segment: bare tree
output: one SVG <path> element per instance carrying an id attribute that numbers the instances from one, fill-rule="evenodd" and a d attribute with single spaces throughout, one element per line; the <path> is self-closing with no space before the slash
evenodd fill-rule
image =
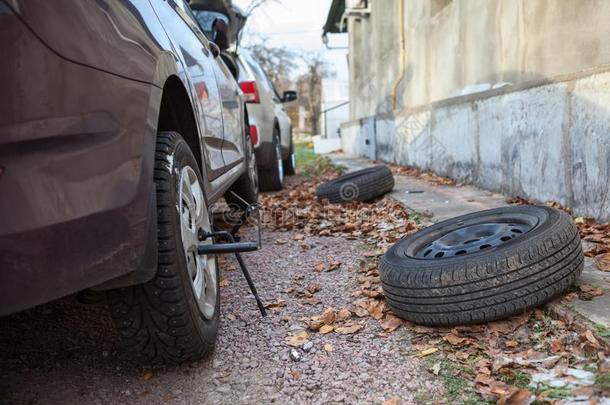
<path id="1" fill-rule="evenodd" d="M 266 47 L 264 43 L 252 45 L 248 48 L 253 56 L 259 63 L 275 86 L 278 91 L 286 90 L 290 84 L 292 75 L 297 66 L 295 61 L 296 57 L 293 51 L 284 47 Z"/>
<path id="2" fill-rule="evenodd" d="M 247 7 L 245 11 L 246 15 L 249 16 L 257 9 L 266 3 L 273 2 L 277 3 L 281 3 L 281 0 L 252 0 Z"/>
<path id="3" fill-rule="evenodd" d="M 315 53 L 313 54 L 306 54 L 301 57 L 307 68 L 307 72 L 301 75 L 297 80 L 297 87 L 300 96 L 301 104 L 305 106 L 309 115 L 308 119 L 311 129 L 312 134 L 319 134 L 319 126 L 322 109 L 322 79 L 330 76 L 330 72 L 327 63 L 320 54 Z"/>

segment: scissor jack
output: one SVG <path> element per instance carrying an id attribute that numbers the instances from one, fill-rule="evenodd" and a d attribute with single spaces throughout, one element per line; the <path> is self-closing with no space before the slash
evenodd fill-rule
<path id="1" fill-rule="evenodd" d="M 210 239 L 214 242 L 214 238 L 226 241 L 225 243 L 200 244 L 198 247 L 198 255 L 226 254 L 234 253 L 241 270 L 255 299 L 262 316 L 267 316 L 266 311 L 262 301 L 259 296 L 245 263 L 240 253 L 255 251 L 261 249 L 261 235 L 260 206 L 257 204 L 250 204 L 243 212 L 241 224 L 243 224 L 247 218 L 256 215 L 257 221 L 257 242 L 247 241 L 249 242 L 236 242 L 235 236 L 241 225 L 234 226 L 231 232 L 226 231 L 215 227 L 213 232 L 206 232 L 200 228 L 199 233 L 199 239 L 202 243 Z"/>

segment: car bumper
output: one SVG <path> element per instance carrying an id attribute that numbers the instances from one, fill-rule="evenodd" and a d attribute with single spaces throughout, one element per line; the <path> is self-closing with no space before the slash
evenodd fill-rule
<path id="1" fill-rule="evenodd" d="M 156 122 L 149 122 L 150 111 L 158 107 L 162 91 L 154 86 L 126 79 L 64 59 L 49 49 L 10 12 L 2 9 L 0 24 L 3 28 L 0 44 L 4 58 L 0 68 L 0 86 L 6 93 L 0 101 L 0 216 L 0 315 L 4 315 L 91 287 L 125 274 L 141 266 L 144 260 L 148 220 L 151 208 L 152 178 Z"/>

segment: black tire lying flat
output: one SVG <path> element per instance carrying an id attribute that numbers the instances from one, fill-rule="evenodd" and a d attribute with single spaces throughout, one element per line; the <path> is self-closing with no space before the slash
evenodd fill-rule
<path id="1" fill-rule="evenodd" d="M 332 203 L 337 203 L 355 201 L 369 201 L 381 196 L 391 191 L 394 186 L 394 179 L 392 173 L 388 167 L 384 166 L 375 166 L 343 175 L 335 179 L 320 185 L 315 192 L 319 200 L 327 200 Z"/>
<path id="2" fill-rule="evenodd" d="M 400 317 L 424 325 L 454 325 L 486 322 L 518 314 L 547 302 L 570 287 L 582 273 L 584 260 L 580 237 L 570 217 L 564 212 L 541 206 L 516 206 L 483 211 L 458 217 L 441 222 L 400 240 L 387 251 L 380 261 L 380 276 L 384 293 L 393 312 Z M 496 225 L 485 224 L 497 224 L 498 234 L 487 236 Z M 459 235 L 473 238 L 462 242 Z M 475 240 L 478 231 L 481 239 Z"/>
<path id="3" fill-rule="evenodd" d="M 116 326 L 129 351 L 148 363 L 178 364 L 203 358 L 211 354 L 214 348 L 219 324 L 220 295 L 218 287 L 218 267 L 213 257 L 209 258 L 214 264 L 208 264 L 213 278 L 206 282 L 206 293 L 209 286 L 212 314 L 207 315 L 202 311 L 191 284 L 183 239 L 181 235 L 181 221 L 179 211 L 179 173 L 193 170 L 201 187 L 203 183 L 195 158 L 188 145 L 180 135 L 174 132 L 162 132 L 158 134 L 154 175 L 157 194 L 158 240 L 158 268 L 154 279 L 141 285 L 109 291 L 109 303 Z"/>

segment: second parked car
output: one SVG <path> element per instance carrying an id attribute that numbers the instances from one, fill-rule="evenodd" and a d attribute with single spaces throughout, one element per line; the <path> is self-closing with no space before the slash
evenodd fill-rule
<path id="1" fill-rule="evenodd" d="M 247 50 L 240 49 L 237 60 L 239 73 L 238 80 L 246 99 L 251 135 L 254 143 L 259 171 L 259 185 L 262 190 L 271 191 L 283 189 L 284 175 L 291 175 L 295 173 L 295 160 L 292 136 L 292 125 L 290 119 L 285 110 L 284 104 L 297 99 L 297 93 L 293 91 L 286 91 L 280 96 L 275 89 L 273 84 L 259 64 L 250 54 Z"/>

